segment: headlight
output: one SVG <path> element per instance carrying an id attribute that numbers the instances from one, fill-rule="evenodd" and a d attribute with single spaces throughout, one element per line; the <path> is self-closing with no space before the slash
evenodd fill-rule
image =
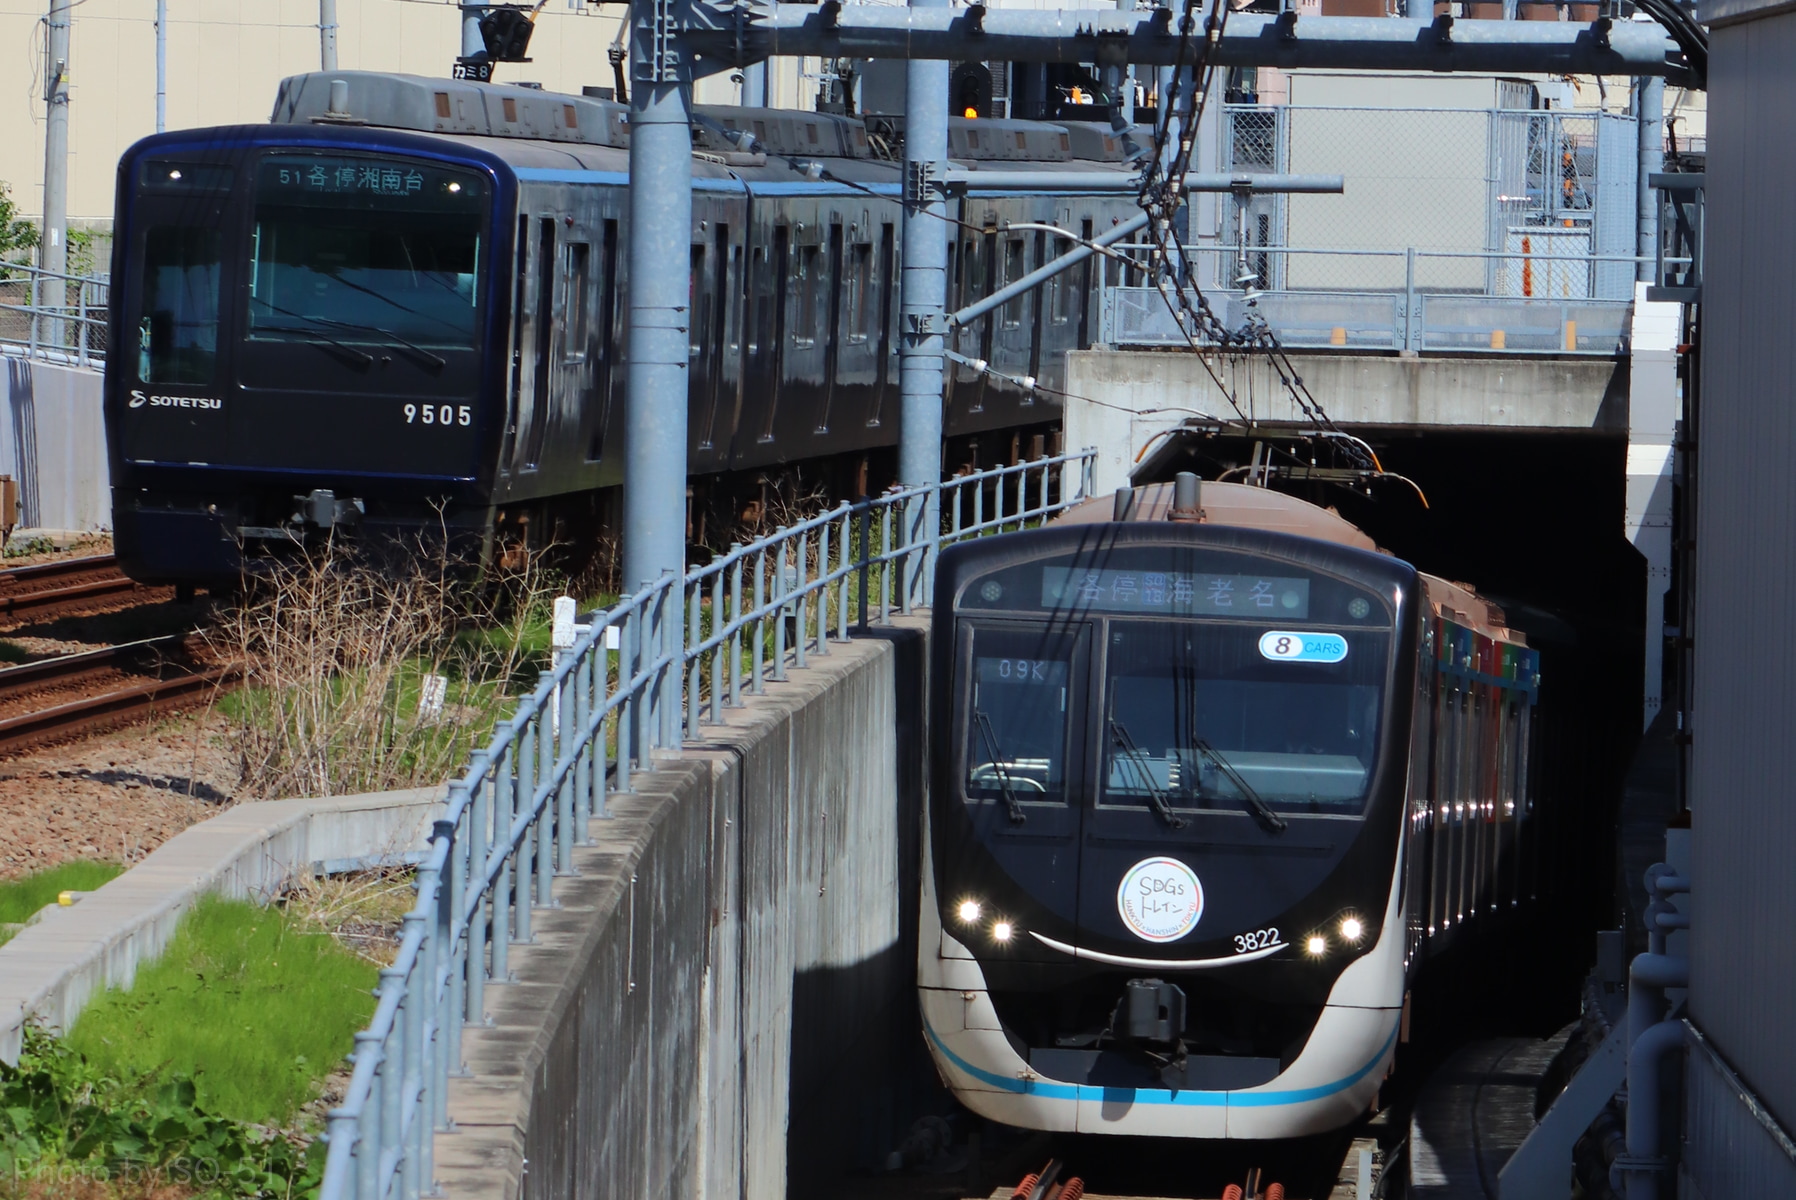
<path id="1" fill-rule="evenodd" d="M 1343 938 L 1350 943 L 1357 943 L 1365 933 L 1362 921 L 1355 916 L 1347 916 L 1340 923 L 1340 931 Z"/>
<path id="2" fill-rule="evenodd" d="M 969 925 L 978 922 L 982 913 L 982 908 L 978 900 L 966 899 L 957 906 L 957 914 L 961 922 Z"/>
<path id="3" fill-rule="evenodd" d="M 1001 920 L 992 925 L 992 938 L 1001 943 L 1006 943 L 1011 940 L 1014 930 L 1012 922 Z"/>
<path id="4" fill-rule="evenodd" d="M 1327 942 L 1324 936 L 1317 934 L 1313 934 L 1306 941 L 1306 951 L 1310 956 L 1319 958 L 1325 954 L 1327 949 Z"/>

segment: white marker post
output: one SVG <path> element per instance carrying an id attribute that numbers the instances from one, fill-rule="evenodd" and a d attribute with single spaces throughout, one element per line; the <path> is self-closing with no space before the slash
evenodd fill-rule
<path id="1" fill-rule="evenodd" d="M 551 639 L 552 651 L 551 669 L 557 669 L 574 647 L 577 636 L 576 616 L 577 604 L 573 597 L 563 595 L 553 601 Z M 551 695 L 552 720 L 558 739 L 561 731 L 560 688 L 556 688 Z"/>

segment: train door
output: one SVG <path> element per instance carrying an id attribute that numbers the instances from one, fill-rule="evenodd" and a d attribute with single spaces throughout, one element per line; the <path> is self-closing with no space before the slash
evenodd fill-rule
<path id="1" fill-rule="evenodd" d="M 1027 885 L 1030 896 L 1070 923 L 1077 919 L 1079 845 L 1087 775 L 1082 756 L 1091 627 L 1078 621 L 1049 626 L 998 621 L 963 621 L 959 628 L 957 677 L 965 681 L 953 727 L 967 731 L 963 743 L 955 748 L 957 779 L 979 843 L 1006 875 Z"/>

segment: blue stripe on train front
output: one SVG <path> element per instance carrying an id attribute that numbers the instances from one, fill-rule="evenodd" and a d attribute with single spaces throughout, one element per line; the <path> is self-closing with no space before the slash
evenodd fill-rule
<path id="1" fill-rule="evenodd" d="M 1375 1069 L 1395 1043 L 1401 1024 L 1395 1024 L 1385 1043 L 1361 1069 L 1335 1082 L 1314 1087 L 1273 1092 L 1179 1091 L 1107 1087 L 1010 1078 L 971 1065 L 948 1048 L 924 1019 L 925 1035 L 958 1069 L 985 1084 L 1009 1092 L 1052 1099 L 1100 1101 L 1197 1106 L 1261 1107 L 1302 1103 L 1322 1099 L 1354 1085 Z"/>

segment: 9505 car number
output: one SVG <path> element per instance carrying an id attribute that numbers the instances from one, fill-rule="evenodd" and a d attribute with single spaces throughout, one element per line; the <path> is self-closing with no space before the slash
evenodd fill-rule
<path id="1" fill-rule="evenodd" d="M 1279 930 L 1275 926 L 1233 936 L 1236 953 L 1244 953 L 1271 948 L 1283 944 Z"/>
<path id="2" fill-rule="evenodd" d="M 471 405 L 460 406 L 406 403 L 402 407 L 405 422 L 409 425 L 414 424 L 448 426 L 456 425 L 465 427 L 471 425 Z"/>

